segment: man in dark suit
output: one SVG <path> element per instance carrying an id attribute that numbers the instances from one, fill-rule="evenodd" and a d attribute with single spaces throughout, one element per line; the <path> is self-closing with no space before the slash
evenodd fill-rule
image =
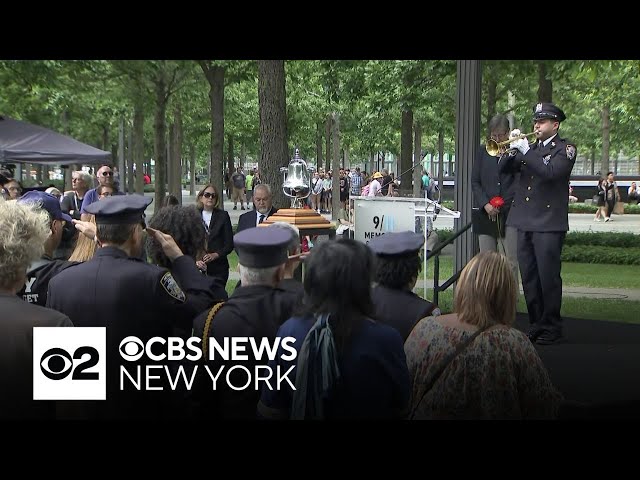
<path id="1" fill-rule="evenodd" d="M 562 300 L 561 253 L 568 226 L 568 212 L 567 187 L 577 154 L 576 146 L 557 135 L 560 124 L 566 117 L 563 111 L 552 103 L 538 103 L 534 108 L 534 127 L 538 141 L 532 147 L 525 138 L 510 142 L 511 152 L 500 160 L 500 172 L 521 172 L 507 224 L 518 229 L 518 259 L 530 322 L 529 338 L 538 344 L 549 345 L 566 341 L 562 331 L 562 320 L 560 313 Z M 520 132 L 513 130 L 511 137 L 517 136 Z"/>
<path id="2" fill-rule="evenodd" d="M 260 184 L 255 187 L 253 194 L 253 201 L 256 208 L 243 214 L 239 217 L 237 231 L 238 232 L 251 228 L 256 227 L 269 217 L 277 212 L 277 208 L 272 206 L 272 194 L 270 188 L 267 184 Z"/>

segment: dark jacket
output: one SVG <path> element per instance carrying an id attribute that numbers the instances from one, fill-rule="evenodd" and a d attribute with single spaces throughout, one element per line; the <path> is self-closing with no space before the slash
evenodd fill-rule
<path id="1" fill-rule="evenodd" d="M 213 210 L 207 234 L 207 245 L 206 249 L 207 253 L 218 253 L 220 256 L 214 261 L 207 264 L 207 274 L 212 276 L 225 271 L 228 278 L 229 265 L 227 257 L 233 250 L 234 246 L 233 241 L 233 233 L 229 213 L 223 210 L 217 208 Z"/>
<path id="2" fill-rule="evenodd" d="M 272 346 L 278 328 L 292 316 L 292 312 L 299 300 L 299 296 L 291 291 L 262 285 L 239 287 L 213 318 L 209 331 L 209 338 L 215 338 L 220 345 L 224 344 L 225 337 L 247 337 L 252 338 L 259 344 L 265 337 Z M 233 365 L 242 364 L 254 375 L 256 365 L 265 365 L 269 362 L 266 354 L 260 360 L 254 357 L 250 346 L 247 347 L 248 360 L 240 362 L 226 361 L 218 359 L 206 362 L 214 376 L 223 365 L 224 370 L 216 385 L 216 391 L 212 390 L 212 383 L 202 364 L 199 365 L 197 378 L 191 393 L 195 417 L 201 419 L 228 418 L 255 419 L 260 392 L 251 387 L 243 390 L 235 391 L 229 388 L 226 382 L 226 373 Z M 202 339 L 205 323 L 209 312 L 205 311 L 194 320 L 194 335 Z M 247 381 L 246 373 L 241 372 L 234 376 L 235 369 L 231 376 L 231 384 L 242 385 Z"/>
<path id="3" fill-rule="evenodd" d="M 88 416 L 101 418 L 155 418 L 176 415 L 181 411 L 176 405 L 177 399 L 168 386 L 162 391 L 136 391 L 129 383 L 124 391 L 120 391 L 120 365 L 129 369 L 135 366 L 121 359 L 119 347 L 124 337 L 135 336 L 145 342 L 152 337 L 164 337 L 175 336 L 177 331 L 190 332 L 192 318 L 226 296 L 221 291 L 211 291 L 211 281 L 198 270 L 193 259 L 185 255 L 178 258 L 173 262 L 171 271 L 128 257 L 125 252 L 115 247 L 108 246 L 98 249 L 92 260 L 61 272 L 50 282 L 47 306 L 68 315 L 77 327 L 107 327 L 107 401 L 96 404 Z"/>
<path id="4" fill-rule="evenodd" d="M 239 217 L 237 232 L 251 228 L 256 227 L 256 219 L 259 214 L 257 210 L 251 210 L 246 212 Z M 273 206 L 266 216 L 265 219 L 272 215 L 276 213 L 278 209 Z"/>
<path id="5" fill-rule="evenodd" d="M 400 334 L 404 342 L 405 341 L 418 321 L 425 317 L 432 315 L 437 307 L 433 303 L 421 298 L 409 290 L 398 290 L 379 285 L 375 285 L 372 291 L 372 296 L 375 309 L 374 319 L 378 322 L 394 327 Z"/>
<path id="6" fill-rule="evenodd" d="M 70 267 L 79 264 L 76 262 L 72 262 L 60 260 L 53 260 L 48 257 L 44 256 L 32 264 L 27 271 L 25 286 L 16 294 L 25 301 L 29 303 L 33 303 L 43 307 L 46 306 L 48 288 L 50 280 L 62 271 Z M 74 285 L 67 285 L 72 291 Z"/>
<path id="7" fill-rule="evenodd" d="M 525 156 L 518 152 L 513 155 L 503 156 L 500 162 L 500 172 L 520 172 L 520 178 L 517 184 L 510 214 L 507 220 L 507 226 L 517 227 L 520 231 L 543 232 L 568 232 L 568 202 L 567 189 L 577 153 L 575 145 L 557 136 L 543 148 L 541 141 L 533 144 Z"/>
<path id="8" fill-rule="evenodd" d="M 52 419 L 55 415 L 55 405 L 48 401 L 33 401 L 33 327 L 74 327 L 68 317 L 56 311 L 27 303 L 14 295 L 0 294 L 0 310 L 2 317 L 0 324 L 0 393 L 0 420 L 43 419 Z"/>
<path id="9" fill-rule="evenodd" d="M 473 194 L 473 201 L 472 224 L 474 233 L 481 235 L 490 235 L 494 237 L 498 237 L 498 222 L 491 220 L 484 207 L 493 197 L 498 196 L 503 198 L 505 205 L 501 208 L 498 218 L 500 225 L 500 233 L 504 238 L 505 232 L 504 226 L 508 217 L 515 190 L 514 173 L 500 173 L 498 163 L 499 159 L 488 154 L 483 144 L 479 149 L 473 164 L 471 183 Z"/>

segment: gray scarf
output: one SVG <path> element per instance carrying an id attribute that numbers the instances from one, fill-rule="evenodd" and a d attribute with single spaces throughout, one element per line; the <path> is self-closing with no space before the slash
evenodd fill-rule
<path id="1" fill-rule="evenodd" d="M 324 402 L 332 388 L 340 378 L 337 356 L 337 350 L 332 330 L 328 322 L 329 313 L 316 316 L 317 320 L 304 339 L 298 358 L 295 385 L 296 390 L 293 395 L 291 414 L 291 419 L 299 420 L 306 419 L 324 419 Z"/>

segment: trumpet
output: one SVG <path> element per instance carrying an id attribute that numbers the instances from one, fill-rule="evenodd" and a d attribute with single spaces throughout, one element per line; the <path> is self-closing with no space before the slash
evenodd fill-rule
<path id="1" fill-rule="evenodd" d="M 496 157 L 504 154 L 507 150 L 504 146 L 516 140 L 526 138 L 537 133 L 538 132 L 534 132 L 523 134 L 513 137 L 506 141 L 498 142 L 492 139 L 488 139 L 486 143 L 486 149 L 489 155 Z M 532 144 L 536 143 L 537 139 L 534 138 L 533 140 L 528 143 Z"/>

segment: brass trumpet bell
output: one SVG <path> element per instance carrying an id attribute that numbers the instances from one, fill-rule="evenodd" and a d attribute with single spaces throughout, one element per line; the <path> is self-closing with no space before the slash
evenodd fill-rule
<path id="1" fill-rule="evenodd" d="M 486 143 L 486 150 L 490 155 L 495 157 L 499 156 L 503 154 L 508 150 L 506 146 L 515 140 L 529 137 L 536 134 L 536 132 L 532 132 L 530 133 L 524 134 L 514 137 L 502 142 L 497 142 L 492 139 L 488 139 Z M 530 145 L 535 144 L 537 140 L 535 137 L 532 141 L 528 141 Z"/>

